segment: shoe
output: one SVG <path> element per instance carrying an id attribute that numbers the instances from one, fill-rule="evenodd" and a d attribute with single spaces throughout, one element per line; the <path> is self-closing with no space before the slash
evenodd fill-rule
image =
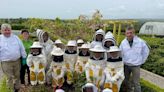
<path id="1" fill-rule="evenodd" d="M 15 89 L 14 92 L 19 92 L 19 89 Z"/>

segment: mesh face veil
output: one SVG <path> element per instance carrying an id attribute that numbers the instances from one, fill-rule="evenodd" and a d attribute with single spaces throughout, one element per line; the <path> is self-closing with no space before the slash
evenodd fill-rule
<path id="1" fill-rule="evenodd" d="M 63 62 L 64 58 L 63 60 L 63 55 L 59 56 L 55 56 L 53 55 L 52 57 L 54 62 L 60 62 L 58 63 Z"/>
<path id="2" fill-rule="evenodd" d="M 40 55 L 42 53 L 42 49 L 40 48 L 31 48 L 31 54 L 34 56 Z"/>

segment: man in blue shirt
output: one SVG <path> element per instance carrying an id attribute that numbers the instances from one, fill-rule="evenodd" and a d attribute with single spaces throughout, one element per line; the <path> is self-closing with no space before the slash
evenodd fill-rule
<path id="1" fill-rule="evenodd" d="M 18 92 L 20 87 L 20 70 L 21 60 L 23 64 L 26 64 L 26 54 L 25 49 L 21 41 L 17 36 L 12 34 L 11 27 L 9 24 L 2 24 L 1 27 L 1 32 L 2 34 L 0 36 L 0 61 L 2 68 L 3 73 L 7 76 L 8 82 L 8 84 L 11 90 L 14 90 L 14 92 Z M 21 59 L 22 57 L 22 61 Z"/>

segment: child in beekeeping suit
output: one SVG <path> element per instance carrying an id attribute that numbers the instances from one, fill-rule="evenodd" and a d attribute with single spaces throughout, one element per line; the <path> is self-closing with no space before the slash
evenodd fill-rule
<path id="1" fill-rule="evenodd" d="M 116 43 L 115 39 L 113 35 L 110 31 L 108 32 L 107 32 L 103 41 L 102 44 L 104 48 L 104 49 L 109 50 L 110 48 L 110 46 L 115 46 L 116 44 Z"/>
<path id="2" fill-rule="evenodd" d="M 98 92 L 98 91 L 97 87 L 93 84 L 91 83 L 86 83 L 82 88 L 82 92 Z"/>
<path id="3" fill-rule="evenodd" d="M 75 70 L 78 74 L 82 74 L 84 72 L 86 63 L 87 63 L 90 55 L 89 51 L 89 47 L 90 48 L 88 44 L 83 44 L 80 48 L 79 46 L 79 50 L 78 59 L 75 65 Z"/>
<path id="4" fill-rule="evenodd" d="M 111 45 L 110 50 L 107 51 L 107 66 L 104 71 L 106 76 L 105 85 L 104 83 L 104 88 L 108 88 L 112 89 L 113 92 L 119 92 L 119 90 L 123 80 L 124 80 L 124 72 L 122 58 L 120 56 L 120 49 L 116 46 L 112 46 Z"/>
<path id="5" fill-rule="evenodd" d="M 105 32 L 101 29 L 100 29 L 96 31 L 93 37 L 93 41 L 91 43 L 91 48 L 92 48 L 97 45 L 102 45 L 102 42 L 104 38 L 105 34 Z"/>
<path id="6" fill-rule="evenodd" d="M 29 66 L 30 70 L 30 79 L 31 85 L 37 85 L 37 83 L 40 84 L 44 84 L 45 82 L 45 71 L 46 63 L 46 59 L 43 53 L 42 52 L 42 47 L 39 42 L 34 42 L 32 46 L 30 48 L 31 52 L 30 50 L 30 53 L 27 58 L 27 65 Z"/>
<path id="7" fill-rule="evenodd" d="M 53 86 L 55 91 L 57 87 L 60 88 L 63 86 L 64 80 L 65 71 L 64 58 L 63 59 L 64 52 L 60 49 L 62 48 L 58 48 L 54 47 L 53 51 L 51 53 L 52 57 L 52 61 L 50 67 L 49 71 L 48 69 L 47 77 L 50 77 L 46 79 L 48 79 L 48 84 L 51 84 L 52 82 L 52 88 Z"/>
<path id="8" fill-rule="evenodd" d="M 54 45 L 53 47 L 53 42 L 49 37 L 48 33 L 40 29 L 36 29 L 38 30 L 36 31 L 38 39 L 41 45 L 42 47 L 43 45 L 43 50 L 47 60 L 46 72 L 47 72 L 50 66 L 52 60 L 51 59 L 51 50 L 52 52 Z"/>
<path id="9" fill-rule="evenodd" d="M 105 62 L 106 62 L 105 55 L 105 49 L 100 45 L 96 45 L 95 47 L 90 49 L 91 56 L 90 57 L 90 58 L 87 63 L 85 67 L 86 76 L 87 82 L 90 82 L 97 86 L 97 87 L 99 90 L 101 86 L 102 88 L 105 78 L 104 72 L 103 72 L 106 65 Z"/>
<path id="10" fill-rule="evenodd" d="M 80 47 L 81 47 L 84 43 L 83 39 L 78 39 L 77 42 L 77 46 Z"/>
<path id="11" fill-rule="evenodd" d="M 69 41 L 68 42 L 65 50 L 64 59 L 66 68 L 66 72 L 67 82 L 70 86 L 71 84 L 72 86 L 73 80 L 74 67 L 77 60 L 77 44 L 75 40 L 71 40 Z"/>
<path id="12" fill-rule="evenodd" d="M 57 39 L 54 43 L 54 44 L 57 48 L 61 48 L 64 52 L 65 49 L 65 46 L 64 45 L 60 39 Z"/>

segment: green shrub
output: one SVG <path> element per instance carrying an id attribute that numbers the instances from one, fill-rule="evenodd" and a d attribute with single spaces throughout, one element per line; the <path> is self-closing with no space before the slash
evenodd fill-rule
<path id="1" fill-rule="evenodd" d="M 141 81 L 141 84 L 142 92 L 164 92 L 164 89 L 162 89 L 153 84 L 149 83 L 150 82 L 143 80 L 145 79 L 141 79 L 140 83 Z"/>
<path id="2" fill-rule="evenodd" d="M 13 30 L 17 30 L 26 29 L 26 27 L 24 25 L 20 24 L 13 24 L 11 25 Z"/>
<path id="3" fill-rule="evenodd" d="M 143 67 L 141 68 L 143 68 L 151 72 L 155 73 L 159 75 L 164 76 L 164 71 L 163 71 L 164 69 L 162 65 L 164 65 L 164 44 L 163 46 L 164 42 L 164 38 L 158 38 L 149 36 L 145 36 L 141 35 L 143 36 L 139 36 L 146 41 L 151 48 L 150 50 L 150 54 L 145 64 L 141 66 Z"/>
<path id="4" fill-rule="evenodd" d="M 9 89 L 9 86 L 8 88 L 6 81 L 7 83 L 6 77 L 2 77 L 4 78 L 1 78 L 0 83 L 0 92 L 11 92 L 13 91 Z"/>

